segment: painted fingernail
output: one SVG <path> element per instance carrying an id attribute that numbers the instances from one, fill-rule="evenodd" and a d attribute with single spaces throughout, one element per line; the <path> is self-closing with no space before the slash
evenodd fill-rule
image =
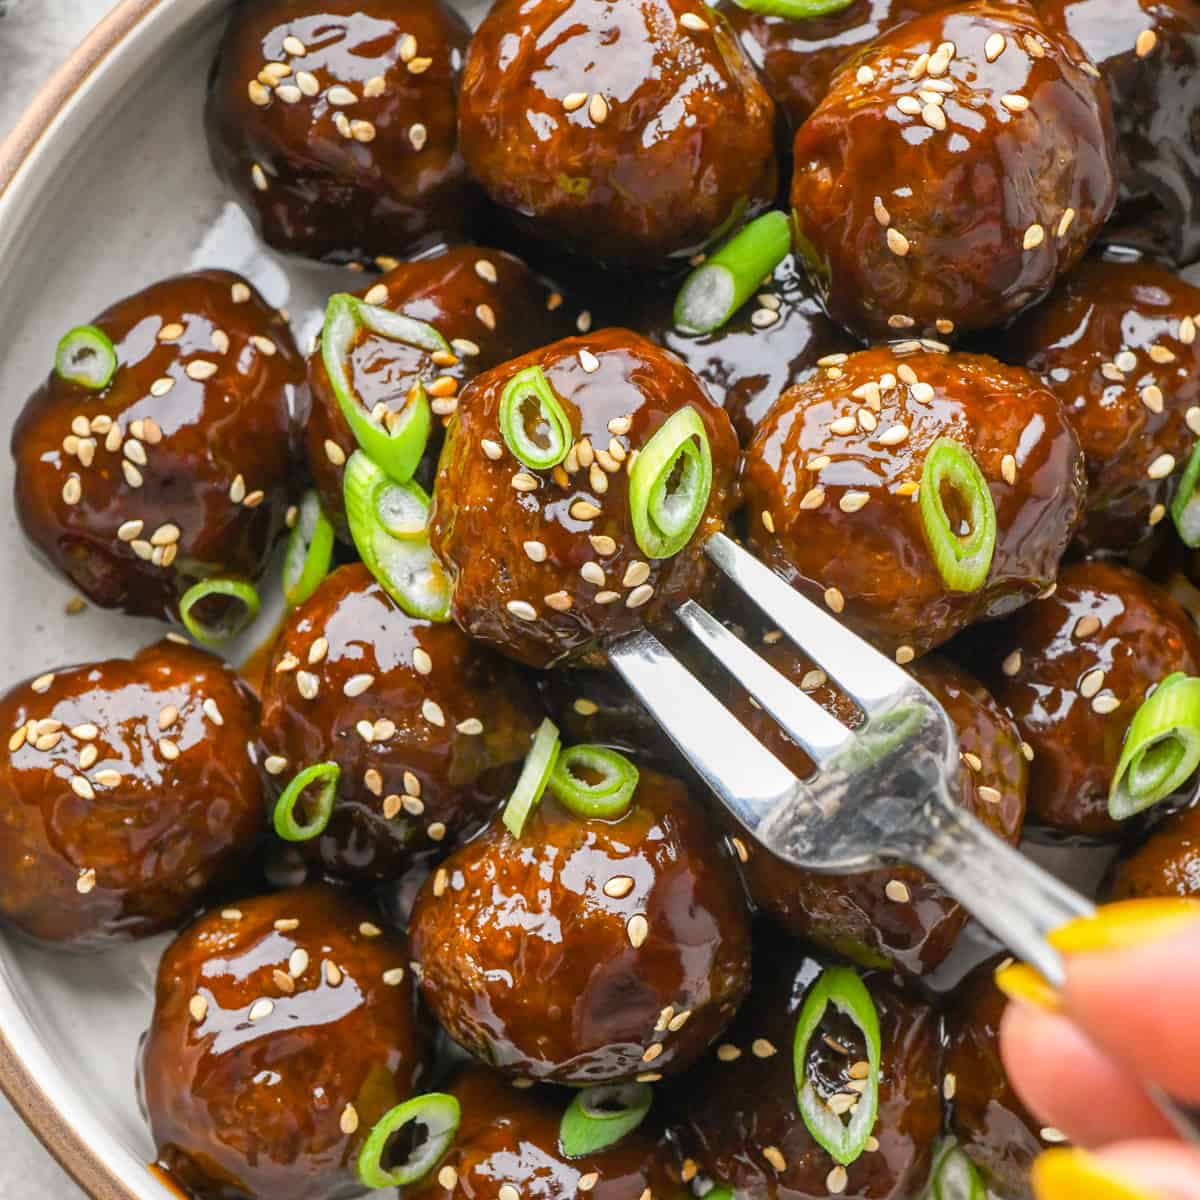
<path id="1" fill-rule="evenodd" d="M 1032 1170 L 1032 1182 L 1036 1200 L 1162 1200 L 1158 1196 L 1144 1190 L 1115 1174 L 1102 1162 L 1084 1151 L 1064 1148 L 1044 1152 L 1035 1160 Z"/>
<path id="2" fill-rule="evenodd" d="M 1069 954 L 1128 949 L 1168 937 L 1191 922 L 1200 922 L 1200 900 L 1172 898 L 1129 900 L 1103 906 L 1091 915 L 1075 919 L 1051 933 L 1048 940 L 1060 953 Z"/>
<path id="3" fill-rule="evenodd" d="M 1012 1001 L 1029 1005 L 1048 1012 L 1057 1012 L 1061 1006 L 1061 994 L 1034 968 L 1026 964 L 1009 962 L 999 967 L 995 973 L 995 982 L 1000 991 Z"/>

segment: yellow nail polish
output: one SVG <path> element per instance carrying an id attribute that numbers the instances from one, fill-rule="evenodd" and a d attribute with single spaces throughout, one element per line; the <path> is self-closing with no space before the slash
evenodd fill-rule
<path id="1" fill-rule="evenodd" d="M 1012 1001 L 1029 1005 L 1048 1012 L 1057 1012 L 1061 1006 L 1061 994 L 1034 968 L 1024 963 L 1008 963 L 995 971 L 995 982 L 1000 991 Z"/>
<path id="2" fill-rule="evenodd" d="M 1097 1159 L 1081 1150 L 1063 1148 L 1045 1152 L 1038 1157 L 1032 1167 L 1032 1182 L 1036 1200 L 1160 1200 L 1160 1198 L 1126 1181 Z"/>
<path id="3" fill-rule="evenodd" d="M 1060 952 L 1068 954 L 1127 949 L 1167 937 L 1191 922 L 1200 923 L 1200 901 L 1181 898 L 1122 901 L 1101 907 L 1095 914 L 1075 919 L 1051 933 L 1048 940 Z"/>

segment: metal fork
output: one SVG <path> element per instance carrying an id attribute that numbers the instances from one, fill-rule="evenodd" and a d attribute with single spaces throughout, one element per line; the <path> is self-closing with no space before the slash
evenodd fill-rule
<path id="1" fill-rule="evenodd" d="M 852 732 L 692 600 L 678 607 L 677 617 L 812 759 L 817 772 L 802 781 L 765 747 L 648 631 L 627 635 L 609 651 L 611 662 L 718 798 L 763 848 L 799 868 L 826 873 L 863 872 L 901 861 L 923 869 L 1011 950 L 1058 988 L 1065 980 L 1063 961 L 1046 934 L 1071 919 L 1094 912 L 1094 905 L 992 833 L 985 825 L 953 801 L 959 770 L 958 735 L 942 707 L 911 675 L 806 598 L 724 534 L 716 534 L 705 545 L 706 554 L 787 636 L 822 668 L 862 710 L 866 721 Z M 1148 1092 L 1183 1137 L 1200 1144 L 1200 1128 L 1166 1096 L 1148 1087 Z"/>

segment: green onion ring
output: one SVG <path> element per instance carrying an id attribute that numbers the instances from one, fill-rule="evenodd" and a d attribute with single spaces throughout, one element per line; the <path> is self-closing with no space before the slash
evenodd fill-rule
<path id="1" fill-rule="evenodd" d="M 287 842 L 304 842 L 319 836 L 326 830 L 333 813 L 335 797 L 342 769 L 336 762 L 328 761 L 312 765 L 299 772 L 291 781 L 277 800 L 273 815 L 273 823 L 276 834 Z M 315 814 L 310 821 L 303 823 L 296 820 L 296 808 L 307 789 L 317 781 L 321 781 Z"/>
<path id="2" fill-rule="evenodd" d="M 399 484 L 362 451 L 355 451 L 347 462 L 343 483 L 347 520 L 353 541 L 363 561 L 379 583 L 408 615 L 438 622 L 449 621 L 450 589 L 444 569 L 431 550 L 427 529 L 430 500 L 416 481 Z"/>
<path id="3" fill-rule="evenodd" d="M 328 573 L 332 560 L 334 541 L 333 525 L 325 514 L 315 490 L 308 490 L 298 506 L 295 524 L 290 533 L 284 561 L 282 586 L 287 604 L 294 607 L 309 598 Z"/>
<path id="4" fill-rule="evenodd" d="M 951 592 L 976 592 L 986 581 L 995 549 L 997 530 L 995 507 L 985 478 L 971 453 L 954 439 L 943 437 L 934 440 L 926 455 L 919 487 L 919 505 L 926 541 L 943 582 Z M 952 488 L 967 507 L 970 531 L 964 538 L 953 529 L 942 498 L 942 487 Z"/>
<path id="5" fill-rule="evenodd" d="M 55 358 L 55 372 L 64 380 L 94 391 L 103 390 L 111 381 L 117 369 L 118 361 L 114 344 L 104 332 L 94 325 L 83 325 L 70 330 L 58 343 Z"/>
<path id="6" fill-rule="evenodd" d="M 508 381 L 502 392 L 499 414 L 500 430 L 505 443 L 520 462 L 531 469 L 548 470 L 562 462 L 569 452 L 574 436 L 571 421 L 540 366 L 534 365 L 518 372 Z M 532 433 L 527 408 L 531 401 L 538 405 Z"/>
<path id="7" fill-rule="evenodd" d="M 681 332 L 696 334 L 710 333 L 722 327 L 753 294 L 762 288 L 764 278 L 770 275 L 790 250 L 791 232 L 788 217 L 782 212 L 772 211 L 750 222 L 712 253 L 687 276 L 676 298 L 674 309 L 674 324 Z"/>
<path id="8" fill-rule="evenodd" d="M 802 20 L 820 17 L 841 12 L 850 6 L 855 0 L 734 0 L 737 6 L 745 10 L 769 16 L 775 16 L 791 20 Z"/>
<path id="9" fill-rule="evenodd" d="M 731 1188 L 725 1185 L 714 1184 L 708 1191 L 703 1194 L 702 1200 L 734 1200 L 734 1193 Z"/>
<path id="10" fill-rule="evenodd" d="M 869 992 L 856 972 L 847 968 L 832 967 L 826 969 L 810 989 L 802 1007 L 795 1030 L 793 1062 L 799 1112 L 813 1137 L 839 1163 L 847 1167 L 862 1154 L 876 1122 L 881 1064 L 881 1039 L 877 1009 Z M 845 1122 L 824 1104 L 807 1076 L 807 1054 L 809 1045 L 830 1005 L 854 1022 L 866 1042 L 869 1070 L 865 1090 L 849 1122 Z"/>
<path id="11" fill-rule="evenodd" d="M 579 744 L 564 750 L 558 757 L 549 779 L 549 787 L 556 797 L 569 811 L 584 819 L 617 819 L 627 812 L 638 784 L 639 772 L 635 764 L 617 751 L 599 745 Z M 580 776 L 580 769 L 601 776 L 600 780 L 592 784 Z"/>
<path id="12" fill-rule="evenodd" d="M 1163 680 L 1150 696 L 1143 701 L 1129 724 L 1122 753 L 1112 780 L 1108 805 L 1110 815 L 1117 820 L 1123 820 L 1157 803 L 1181 789 L 1200 764 L 1200 679 L 1175 672 Z"/>
<path id="13" fill-rule="evenodd" d="M 543 720 L 535 734 L 532 745 L 515 788 L 505 805 L 502 815 L 502 821 L 511 834 L 516 838 L 520 837 L 529 816 L 542 797 L 559 754 L 560 744 L 558 728 L 548 718 Z"/>
<path id="14" fill-rule="evenodd" d="M 242 579 L 214 576 L 196 583 L 189 588 L 179 602 L 179 615 L 184 626 L 195 640 L 208 647 L 218 646 L 238 635 L 252 623 L 259 613 L 261 605 L 259 594 L 252 584 Z M 233 614 L 220 625 L 209 625 L 202 622 L 194 610 L 199 603 L 212 596 L 224 597 L 239 602 L 232 609 Z"/>
<path id="15" fill-rule="evenodd" d="M 1170 514 L 1181 539 L 1188 548 L 1200 547 L 1200 497 L 1197 493 L 1197 487 L 1200 483 L 1200 439 L 1193 448 L 1170 505 Z"/>
<path id="16" fill-rule="evenodd" d="M 372 1190 L 400 1187 L 418 1182 L 433 1170 L 449 1148 L 458 1130 L 461 1118 L 461 1109 L 457 1099 L 448 1093 L 428 1093 L 413 1098 L 393 1108 L 375 1124 L 360 1150 L 357 1162 L 358 1177 L 364 1186 Z M 414 1122 L 424 1126 L 427 1136 L 415 1148 L 404 1163 L 390 1170 L 385 1168 L 384 1161 L 390 1140 L 405 1126 Z"/>
<path id="17" fill-rule="evenodd" d="M 432 326 L 380 307 L 370 305 L 347 293 L 338 293 L 329 300 L 321 336 L 322 359 L 341 410 L 361 450 L 374 460 L 395 482 L 405 483 L 412 477 L 424 452 L 432 426 L 432 412 L 424 388 L 418 383 L 411 390 L 406 406 L 397 414 L 390 414 L 386 430 L 366 411 L 354 391 L 348 359 L 358 333 L 364 328 L 374 334 L 430 352 L 449 351 L 449 344 Z"/>
<path id="18" fill-rule="evenodd" d="M 684 548 L 698 527 L 706 509 L 712 486 L 712 458 L 707 431 L 699 413 L 689 405 L 671 415 L 641 449 L 629 471 L 629 504 L 635 538 L 642 552 L 650 559 L 670 558 Z"/>
<path id="19" fill-rule="evenodd" d="M 956 1141 L 949 1138 L 935 1154 L 935 1164 L 931 1172 L 929 1187 L 924 1200 L 988 1200 L 987 1191 L 976 1167 Z"/>
<path id="20" fill-rule="evenodd" d="M 646 1084 L 627 1083 L 598 1085 L 580 1090 L 565 1111 L 560 1126 L 559 1147 L 564 1156 L 572 1159 L 593 1155 L 612 1146 L 638 1127 L 649 1112 L 653 1098 L 652 1089 Z"/>

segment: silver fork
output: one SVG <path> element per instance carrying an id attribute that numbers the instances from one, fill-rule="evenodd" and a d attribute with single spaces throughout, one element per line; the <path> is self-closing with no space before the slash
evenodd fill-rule
<path id="1" fill-rule="evenodd" d="M 799 868 L 828 873 L 863 872 L 901 861 L 923 869 L 1020 958 L 1034 966 L 1057 988 L 1065 981 L 1063 961 L 1047 940 L 1048 933 L 1071 919 L 1094 912 L 1094 905 L 996 836 L 951 798 L 960 772 L 957 733 L 940 704 L 913 677 L 806 598 L 725 535 L 716 534 L 705 545 L 707 556 L 863 710 L 865 722 L 851 732 L 694 601 L 687 601 L 677 609 L 678 618 L 813 760 L 817 772 L 802 781 L 765 747 L 648 631 L 628 635 L 609 651 L 611 662 L 718 798 L 763 848 Z M 1146 1089 L 1183 1137 L 1200 1143 L 1200 1128 L 1164 1094 Z"/>

